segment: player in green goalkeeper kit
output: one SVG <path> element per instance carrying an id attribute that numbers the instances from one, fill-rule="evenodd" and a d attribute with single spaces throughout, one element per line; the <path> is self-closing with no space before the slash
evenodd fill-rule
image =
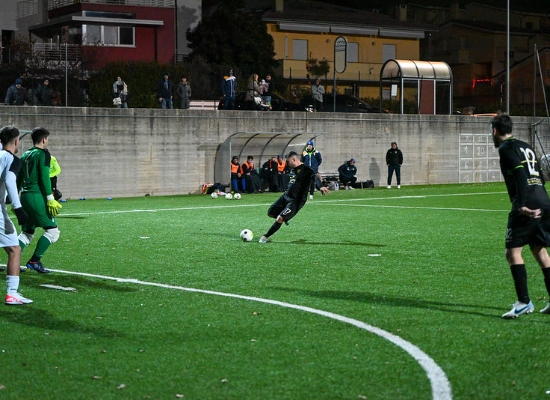
<path id="1" fill-rule="evenodd" d="M 31 243 L 34 237 L 35 227 L 41 227 L 45 231 L 38 241 L 34 254 L 25 266 L 41 273 L 49 273 L 50 271 L 44 268 L 41 262 L 42 257 L 50 245 L 56 242 L 60 235 L 55 218 L 62 207 L 53 197 L 50 179 L 50 163 L 51 157 L 47 148 L 50 132 L 44 128 L 36 127 L 31 134 L 33 146 L 25 152 L 21 158 L 21 168 L 17 177 L 17 186 L 21 193 L 21 204 L 29 219 L 22 227 L 22 231 L 18 238 L 22 250 Z"/>

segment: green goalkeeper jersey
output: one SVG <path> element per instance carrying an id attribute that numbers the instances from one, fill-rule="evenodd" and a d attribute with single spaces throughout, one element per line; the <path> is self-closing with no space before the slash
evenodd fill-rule
<path id="1" fill-rule="evenodd" d="M 21 167 L 17 179 L 17 187 L 21 190 L 22 194 L 27 193 L 41 193 L 44 197 L 52 195 L 50 176 L 50 163 L 51 157 L 48 150 L 35 147 L 32 147 L 25 152 L 21 158 Z"/>

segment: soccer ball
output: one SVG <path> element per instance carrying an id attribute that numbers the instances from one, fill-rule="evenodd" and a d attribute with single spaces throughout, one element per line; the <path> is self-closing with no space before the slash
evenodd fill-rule
<path id="1" fill-rule="evenodd" d="M 240 200 L 241 198 L 241 194 L 239 193 L 235 193 L 235 195 L 233 196 L 235 200 Z"/>
<path id="2" fill-rule="evenodd" d="M 233 197 L 231 193 L 227 193 L 225 197 L 226 197 L 227 200 L 232 200 Z"/>
<path id="3" fill-rule="evenodd" d="M 215 199 L 219 196 L 218 195 L 216 192 L 212 192 L 211 194 L 211 198 L 214 199 Z"/>
<path id="4" fill-rule="evenodd" d="M 251 230 L 245 229 L 240 234 L 241 239 L 245 242 L 249 242 L 252 241 L 253 237 L 253 234 Z"/>

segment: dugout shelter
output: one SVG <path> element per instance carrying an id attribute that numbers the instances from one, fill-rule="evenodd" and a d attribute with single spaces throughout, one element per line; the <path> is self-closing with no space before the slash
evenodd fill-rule
<path id="1" fill-rule="evenodd" d="M 398 101 L 400 114 L 410 113 L 421 114 L 452 114 L 452 72 L 448 64 L 444 62 L 438 62 L 390 59 L 383 64 L 380 75 L 380 109 L 383 110 L 383 100 L 386 99 Z M 405 111 L 405 100 L 409 100 L 409 107 Z"/>
<path id="2" fill-rule="evenodd" d="M 274 156 L 282 155 L 286 156 L 291 150 L 301 155 L 308 141 L 314 141 L 316 137 L 329 134 L 325 132 L 303 132 L 299 133 L 287 132 L 236 132 L 226 139 L 218 148 L 215 161 L 214 178 L 215 182 L 226 184 L 231 181 L 231 160 L 233 156 L 238 156 L 240 165 L 246 161 L 247 156 L 253 156 L 255 166 L 258 171 L 265 162 Z"/>

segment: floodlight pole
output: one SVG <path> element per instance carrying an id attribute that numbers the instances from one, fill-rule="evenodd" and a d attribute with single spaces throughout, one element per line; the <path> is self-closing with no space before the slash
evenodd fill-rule
<path id="1" fill-rule="evenodd" d="M 506 64 L 506 112 L 509 116 L 510 110 L 510 0 L 507 0 L 507 41 Z"/>

